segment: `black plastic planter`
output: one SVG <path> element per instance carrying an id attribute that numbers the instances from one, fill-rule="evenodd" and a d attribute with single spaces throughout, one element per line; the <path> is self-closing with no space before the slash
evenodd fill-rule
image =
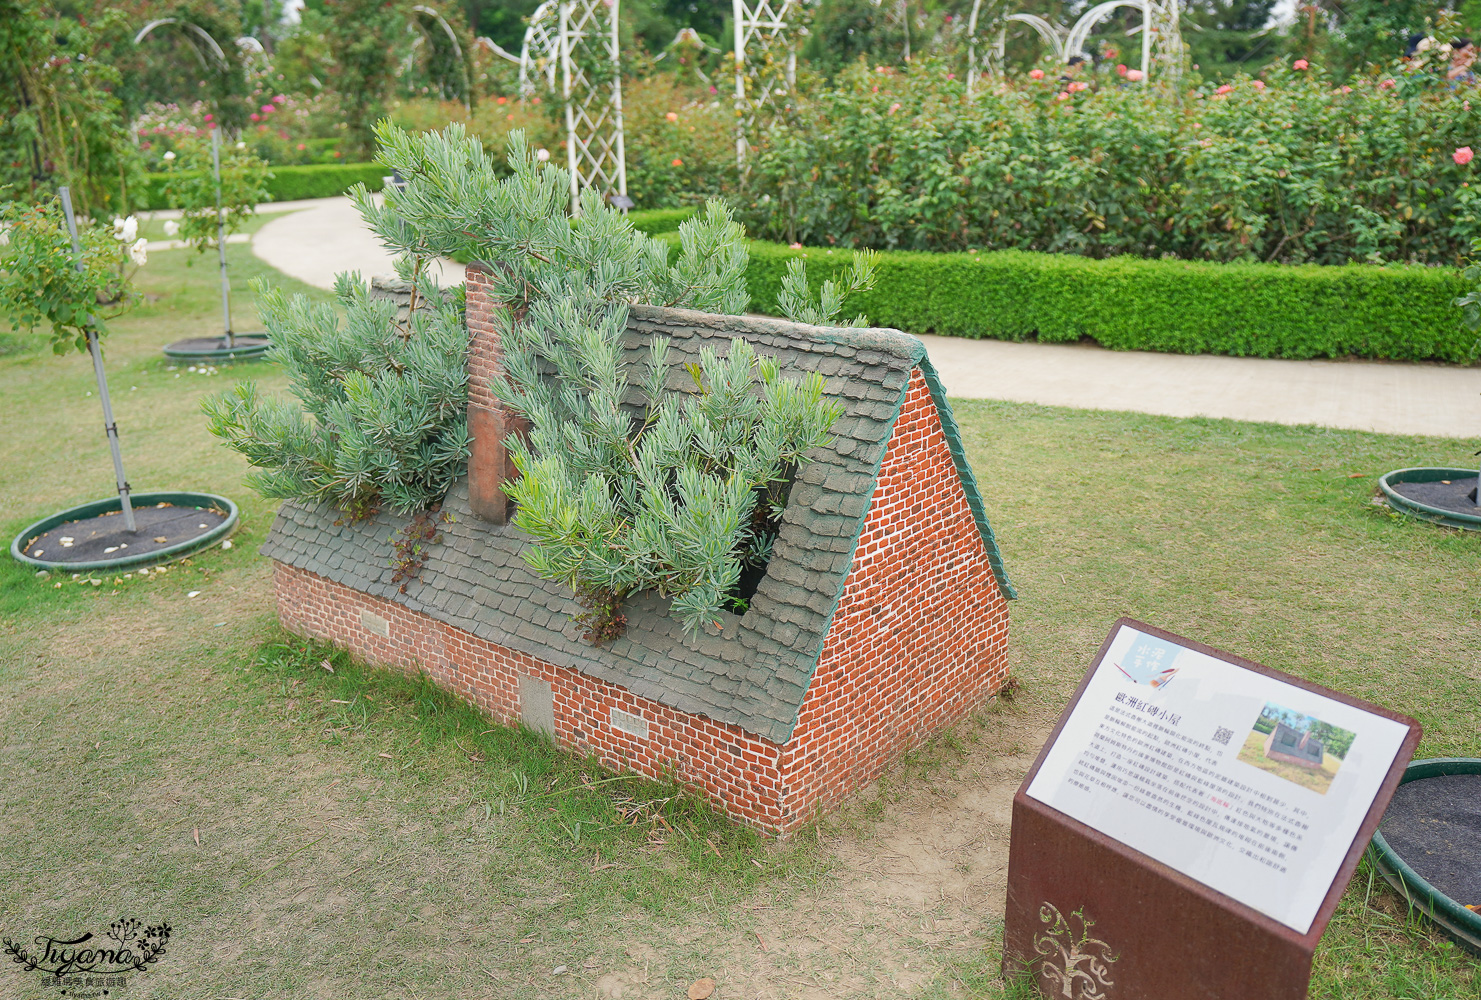
<path id="1" fill-rule="evenodd" d="M 54 572 L 85 572 L 143 568 L 177 560 L 220 542 L 236 528 L 239 515 L 237 506 L 225 497 L 199 492 L 154 492 L 135 494 L 131 498 L 139 530 L 131 535 L 122 530 L 121 505 L 117 496 L 84 504 L 56 513 L 31 524 L 13 539 L 9 553 L 21 563 Z M 64 533 L 56 529 L 76 524 Z M 80 558 L 60 558 L 63 554 Z"/>
<path id="2" fill-rule="evenodd" d="M 1412 517 L 1448 526 L 1472 530 L 1481 530 L 1481 507 L 1473 507 L 1475 514 L 1468 511 L 1463 496 L 1477 481 L 1477 469 L 1415 467 L 1390 472 L 1379 479 L 1379 486 L 1391 508 Z M 1424 494 L 1433 491 L 1436 497 L 1427 500 Z M 1446 491 L 1440 487 L 1455 487 Z"/>
<path id="3" fill-rule="evenodd" d="M 1439 926 L 1450 937 L 1471 952 L 1481 956 L 1481 915 L 1465 905 L 1481 905 L 1481 899 L 1457 901 L 1430 880 L 1450 883 L 1451 892 L 1467 878 L 1478 879 L 1476 860 L 1481 848 L 1481 758 L 1438 758 L 1412 761 L 1406 769 L 1399 788 L 1372 842 L 1378 872 L 1415 908 Z M 1423 795 L 1404 796 L 1405 787 L 1432 779 L 1437 784 Z M 1431 877 L 1426 878 L 1415 868 L 1423 868 Z M 1442 843 L 1449 845 L 1449 851 L 1438 849 Z"/>

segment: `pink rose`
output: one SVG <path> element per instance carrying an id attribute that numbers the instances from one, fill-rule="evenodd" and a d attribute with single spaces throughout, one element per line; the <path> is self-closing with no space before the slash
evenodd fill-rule
<path id="1" fill-rule="evenodd" d="M 1473 158 L 1474 154 L 1470 146 L 1458 148 L 1453 152 L 1452 157 L 1455 163 L 1463 166 L 1469 163 Z"/>
<path id="2" fill-rule="evenodd" d="M 1121 76 L 1127 76 L 1128 70 L 1125 64 L 1118 64 L 1116 67 L 1116 72 Z"/>
<path id="3" fill-rule="evenodd" d="M 1253 80 L 1252 84 L 1256 89 L 1261 90 L 1265 89 L 1265 83 L 1260 80 Z"/>
<path id="4" fill-rule="evenodd" d="M 213 114 L 208 113 L 204 115 L 204 120 L 207 122 L 213 122 Z"/>
<path id="5" fill-rule="evenodd" d="M 948 73 L 946 78 L 949 80 L 953 80 L 955 77 L 955 73 Z M 949 21 L 949 16 L 948 19 Z"/>
<path id="6" fill-rule="evenodd" d="M 1380 89 L 1390 89 L 1396 87 L 1396 80 L 1389 78 L 1380 82 Z"/>
<path id="7" fill-rule="evenodd" d="M 1056 95 L 1056 100 L 1063 101 L 1069 99 L 1070 95 L 1067 91 L 1062 91 Z"/>
<path id="8" fill-rule="evenodd" d="M 253 121 L 259 121 L 261 116 L 255 112 L 250 115 L 250 119 Z"/>
<path id="9" fill-rule="evenodd" d="M 901 107 L 900 103 L 896 102 L 891 105 L 887 113 L 892 115 Z"/>
<path id="10" fill-rule="evenodd" d="M 275 109 L 274 105 L 269 103 L 261 106 L 260 111 L 263 115 L 272 113 Z"/>
<path id="11" fill-rule="evenodd" d="M 1352 86 L 1345 85 L 1340 88 L 1340 92 L 1344 94 L 1350 93 L 1352 90 Z"/>
<path id="12" fill-rule="evenodd" d="M 1035 68 L 1030 71 L 1029 75 L 1031 79 L 1038 80 L 1043 79 L 1044 75 L 1045 75 L 1043 69 Z"/>
<path id="13" fill-rule="evenodd" d="M 1306 70 L 1309 66 L 1308 60 L 1302 59 L 1297 59 L 1293 64 L 1293 68 L 1296 70 Z"/>
<path id="14" fill-rule="evenodd" d="M 1229 93 L 1234 89 L 1232 85 L 1226 84 L 1217 88 L 1215 92 L 1216 95 L 1223 95 Z"/>
<path id="15" fill-rule="evenodd" d="M 674 158 L 670 166 L 679 167 L 683 165 L 683 162 L 681 158 Z"/>
<path id="16" fill-rule="evenodd" d="M 673 112 L 669 112 L 665 114 L 666 120 L 672 123 L 678 121 L 678 117 L 677 113 Z"/>
<path id="17" fill-rule="evenodd" d="M 1133 82 L 1140 82 L 1144 77 L 1144 73 L 1138 69 L 1129 69 L 1126 73 L 1127 80 Z"/>
<path id="18" fill-rule="evenodd" d="M 277 95 L 272 98 L 273 103 L 281 105 L 281 104 L 286 103 L 287 99 L 285 95 Z"/>
<path id="19" fill-rule="evenodd" d="M 802 249 L 802 244 L 799 242 L 795 242 L 788 245 L 792 249 Z"/>

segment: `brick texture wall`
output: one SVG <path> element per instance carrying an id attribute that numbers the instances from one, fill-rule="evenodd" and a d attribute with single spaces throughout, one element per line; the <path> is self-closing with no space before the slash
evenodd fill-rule
<path id="1" fill-rule="evenodd" d="M 499 404 L 487 387 L 488 379 L 501 370 L 502 355 L 499 337 L 493 322 L 494 303 L 491 276 L 482 268 L 470 265 L 465 270 L 465 298 L 466 322 L 470 336 L 468 363 L 470 405 L 497 410 Z"/>
<path id="2" fill-rule="evenodd" d="M 916 370 L 888 449 L 850 573 L 791 741 L 782 747 L 724 723 L 675 710 L 606 682 L 506 649 L 407 608 L 279 563 L 274 581 L 281 619 L 290 630 L 339 642 L 370 661 L 426 670 L 439 685 L 463 695 L 502 722 L 521 719 L 520 676 L 535 678 L 550 685 L 557 742 L 594 754 L 611 766 L 650 775 L 674 775 L 734 818 L 769 833 L 783 834 L 821 814 L 878 776 L 905 751 L 969 713 L 1006 678 L 1007 602 L 999 591 L 952 462 L 936 410 L 921 374 Z M 613 709 L 644 720 L 646 740 L 613 726 Z"/>
<path id="3" fill-rule="evenodd" d="M 1008 603 L 998 587 L 949 452 L 939 416 L 923 377 L 916 369 L 882 464 L 873 499 L 817 668 L 782 760 L 788 790 L 787 815 L 804 818 L 828 809 L 875 778 L 906 751 L 965 716 L 1000 687 L 1007 676 Z"/>

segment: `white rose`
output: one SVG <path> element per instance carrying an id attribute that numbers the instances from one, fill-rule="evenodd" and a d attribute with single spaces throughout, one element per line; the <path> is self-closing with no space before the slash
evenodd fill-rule
<path id="1" fill-rule="evenodd" d="M 123 231 L 125 224 L 125 220 L 121 217 L 114 217 L 112 224 L 115 238 L 127 242 L 123 236 Z"/>
<path id="2" fill-rule="evenodd" d="M 536 152 L 536 157 L 538 161 L 543 162 L 550 160 L 550 153 L 548 149 L 540 148 Z"/>
<path id="3" fill-rule="evenodd" d="M 129 248 L 128 252 L 131 259 L 136 266 L 143 266 L 147 261 L 147 239 L 141 238 L 132 243 Z"/>
<path id="4" fill-rule="evenodd" d="M 165 221 L 163 228 L 166 235 L 172 237 L 178 234 L 180 228 L 179 223 L 173 220 Z"/>
<path id="5" fill-rule="evenodd" d="M 238 141 L 236 144 L 236 149 L 241 150 L 246 149 L 246 145 L 245 141 Z"/>
<path id="6" fill-rule="evenodd" d="M 172 161 L 176 158 L 176 154 L 172 151 L 166 151 L 163 155 L 162 159 L 167 162 Z"/>
<path id="7" fill-rule="evenodd" d="M 132 215 L 124 219 L 115 221 L 115 226 L 119 233 L 119 237 L 122 242 L 129 243 L 133 242 L 137 236 L 138 232 L 138 221 L 136 217 Z"/>

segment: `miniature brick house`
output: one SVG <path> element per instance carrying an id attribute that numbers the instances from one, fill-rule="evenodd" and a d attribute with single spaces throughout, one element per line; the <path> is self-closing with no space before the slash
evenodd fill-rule
<path id="1" fill-rule="evenodd" d="M 794 377 L 817 371 L 845 409 L 829 444 L 814 451 L 793 485 L 770 562 L 747 611 L 699 637 L 687 636 L 653 593 L 628 599 L 626 634 L 599 647 L 582 639 L 569 617 L 579 609 L 569 591 L 534 574 L 520 556 L 527 538 L 506 522 L 504 434 L 510 423 L 487 390 L 486 377 L 500 361 L 485 273 L 468 269 L 471 458 L 468 476 L 451 490 L 442 508 L 454 518 L 403 595 L 391 580 L 392 540 L 407 520 L 384 515 L 356 524 L 338 524 L 335 511 L 285 503 L 261 551 L 275 560 L 276 598 L 285 627 L 344 645 L 370 660 L 420 669 L 505 722 L 520 722 L 619 769 L 675 776 L 735 819 L 782 835 L 838 804 L 923 739 L 965 716 L 1005 681 L 1010 587 L 940 381 L 916 337 L 879 329 L 826 329 L 773 320 L 636 306 L 631 309 L 627 345 L 634 361 L 652 335 L 668 335 L 675 379 L 707 344 L 723 354 L 732 338 L 744 337 Z"/>
<path id="2" fill-rule="evenodd" d="M 1300 731 L 1278 722 L 1271 733 L 1267 735 L 1263 745 L 1265 756 L 1269 759 L 1319 771 L 1323 765 L 1325 752 L 1323 743 L 1306 732 Z"/>

